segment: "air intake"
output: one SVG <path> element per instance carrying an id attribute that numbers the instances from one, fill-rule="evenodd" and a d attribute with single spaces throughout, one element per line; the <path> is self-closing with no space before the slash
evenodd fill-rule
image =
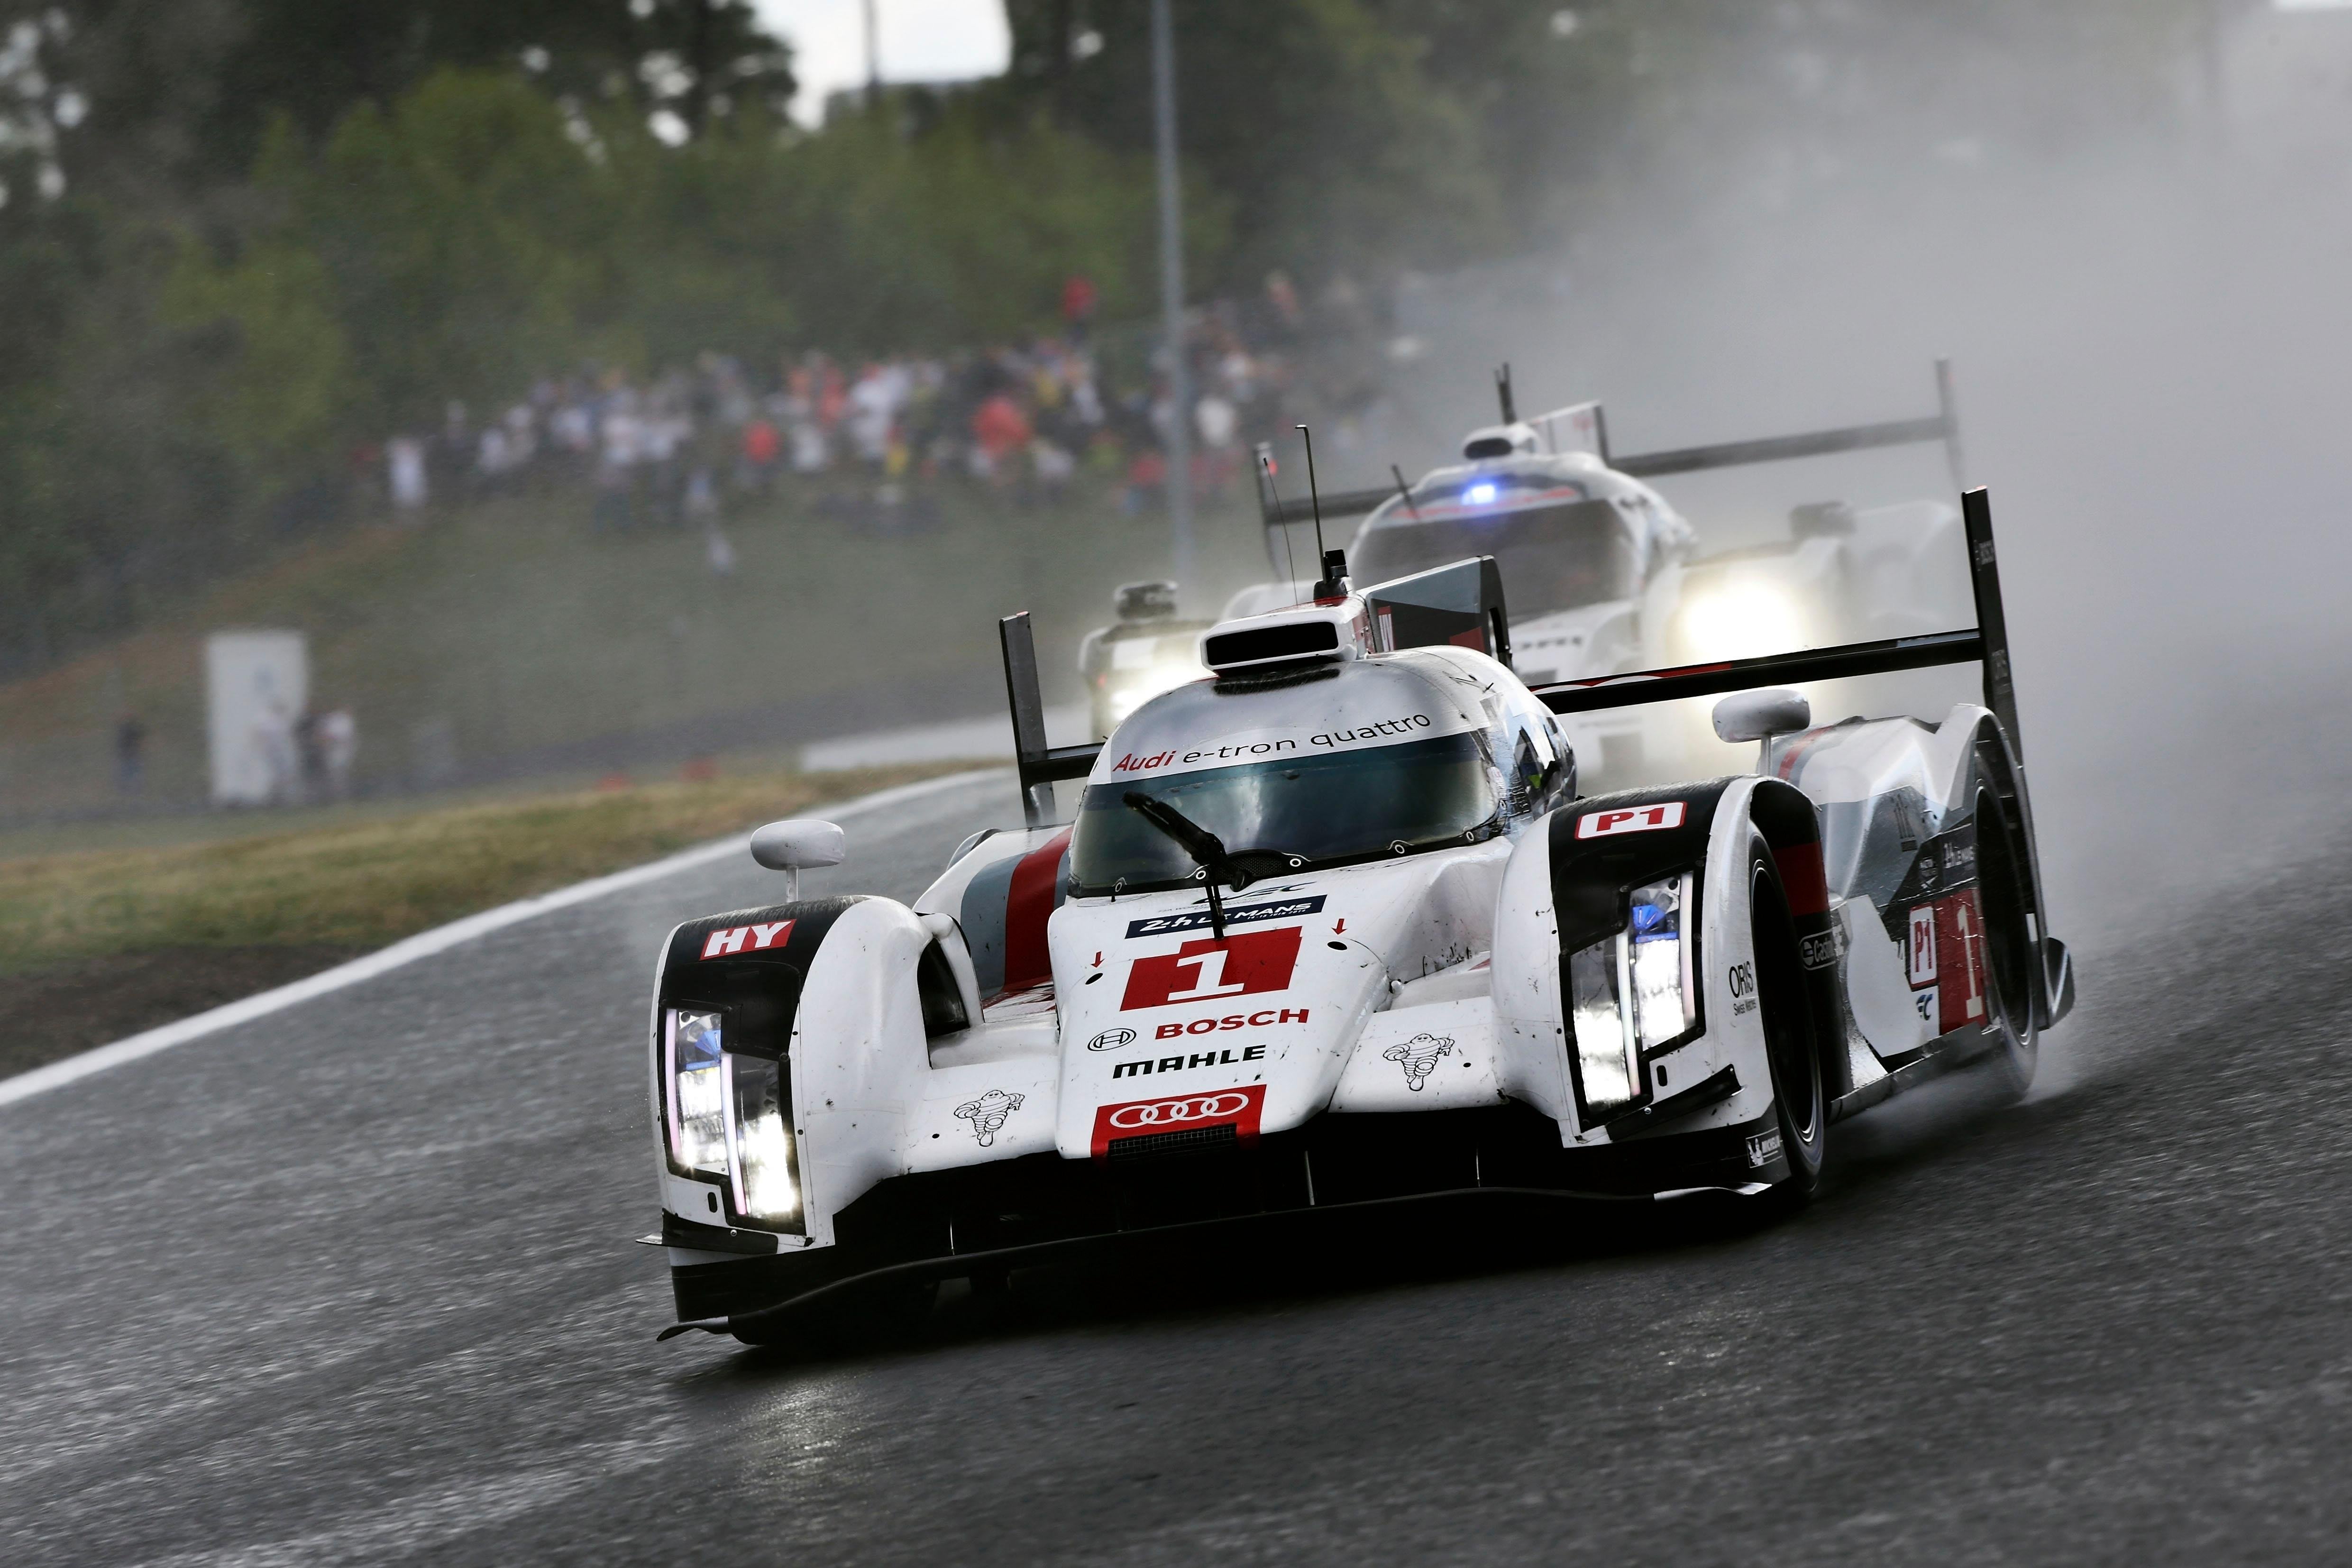
<path id="1" fill-rule="evenodd" d="M 1465 439 L 1462 449 L 1465 458 L 1473 462 L 1538 454 L 1538 437 L 1535 430 L 1525 424 L 1513 423 L 1474 430 Z"/>
<path id="2" fill-rule="evenodd" d="M 1202 639 L 1202 661 L 1220 677 L 1279 672 L 1286 667 L 1308 667 L 1360 658 L 1370 651 L 1370 623 L 1363 600 L 1341 585 L 1340 596 L 1260 616 L 1234 619 L 1213 626 Z"/>
<path id="3" fill-rule="evenodd" d="M 1210 636 L 1204 642 L 1205 663 L 1214 670 L 1337 656 L 1340 645 L 1338 626 L 1328 619 L 1249 626 Z"/>

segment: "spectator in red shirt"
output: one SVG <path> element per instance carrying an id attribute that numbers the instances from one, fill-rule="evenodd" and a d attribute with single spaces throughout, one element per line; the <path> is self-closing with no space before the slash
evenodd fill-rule
<path id="1" fill-rule="evenodd" d="M 1098 297 L 1097 288 L 1089 278 L 1082 274 L 1074 274 L 1066 280 L 1061 294 L 1061 311 L 1073 339 L 1082 344 L 1086 342 L 1091 321 L 1097 308 Z"/>
<path id="2" fill-rule="evenodd" d="M 781 451 L 781 435 L 775 424 L 763 415 L 756 415 L 744 426 L 740 444 L 740 482 L 743 488 L 765 493 L 770 488 Z"/>
<path id="3" fill-rule="evenodd" d="M 1007 392 L 998 391 L 982 401 L 972 416 L 971 432 L 985 459 L 989 472 L 1003 478 L 1005 458 L 1027 446 L 1033 436 L 1032 424 L 1016 401 Z"/>

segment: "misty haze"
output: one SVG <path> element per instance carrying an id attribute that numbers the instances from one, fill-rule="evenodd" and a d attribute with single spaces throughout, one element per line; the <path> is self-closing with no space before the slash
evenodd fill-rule
<path id="1" fill-rule="evenodd" d="M 0 1111 L 8 1130 L 0 1542 L 9 1562 L 1556 1560 L 2334 1562 L 2343 1554 L 2344 936 L 2352 710 L 2345 460 L 2352 437 L 2352 5 L 2312 0 L 542 0 L 484 9 L 434 0 L 0 5 Z"/>

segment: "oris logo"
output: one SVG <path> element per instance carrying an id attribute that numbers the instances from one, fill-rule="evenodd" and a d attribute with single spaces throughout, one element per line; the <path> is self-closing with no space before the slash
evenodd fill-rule
<path id="1" fill-rule="evenodd" d="M 1087 1050 L 1097 1052 L 1117 1049 L 1133 1043 L 1137 1037 L 1136 1030 L 1121 1027 L 1098 1033 L 1087 1043 Z"/>
<path id="2" fill-rule="evenodd" d="M 1257 1137 L 1265 1088 L 1262 1083 L 1233 1089 L 1098 1107 L 1091 1138 L 1091 1152 L 1097 1157 L 1107 1156 L 1110 1143 L 1115 1140 L 1232 1126 L 1240 1141 L 1253 1141 Z"/>
<path id="3" fill-rule="evenodd" d="M 1742 1016 L 1758 1007 L 1756 975 L 1752 963 L 1742 963 L 1731 966 L 1727 973 L 1728 990 L 1733 1000 L 1732 1011 L 1733 1016 Z"/>

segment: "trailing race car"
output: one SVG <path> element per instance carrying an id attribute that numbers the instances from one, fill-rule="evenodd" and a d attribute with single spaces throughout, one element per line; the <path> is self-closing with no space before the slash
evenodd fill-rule
<path id="1" fill-rule="evenodd" d="M 1208 675 L 1199 662 L 1199 638 L 1214 622 L 1181 618 L 1178 614 L 1177 584 L 1165 580 L 1120 584 L 1114 595 L 1115 624 L 1088 634 L 1081 643 L 1078 664 L 1088 701 L 1092 736 L 1103 740 L 1142 702 L 1166 689 Z"/>
<path id="2" fill-rule="evenodd" d="M 1757 440 L 1633 455 L 1612 454 L 1602 405 L 1583 403 L 1521 420 L 1517 414 L 1507 365 L 1496 377 L 1502 424 L 1473 431 L 1462 442 L 1462 463 L 1434 468 L 1413 484 L 1284 501 L 1275 490 L 1270 447 L 1259 447 L 1260 500 L 1270 560 L 1280 573 L 1291 554 L 1287 531 L 1318 514 L 1324 523 L 1360 518 L 1346 555 L 1363 581 L 1387 581 L 1478 554 L 1496 558 L 1510 604 L 1509 638 L 1523 679 L 1535 685 L 1938 630 L 1969 613 L 1957 511 L 1941 501 L 1921 501 L 1858 510 L 1836 500 L 1795 508 L 1786 540 L 1698 558 L 1696 530 L 1647 480 L 1709 470 L 1921 443 L 1942 443 L 1957 485 L 1962 472 L 1949 365 L 1936 365 L 1939 411 L 1931 416 Z M 1672 733 L 1622 710 L 1580 716 L 1570 728 L 1587 774 L 1627 784 L 1681 763 Z"/>
<path id="3" fill-rule="evenodd" d="M 796 1314 L 861 1290 L 923 1296 L 942 1278 L 982 1279 L 1109 1241 L 1430 1196 L 1810 1194 L 1835 1121 L 1952 1067 L 1977 1062 L 2021 1092 L 2033 1072 L 2039 1035 L 2071 1006 L 2071 965 L 2048 927 L 2011 693 L 1988 511 L 1978 490 L 1966 501 L 1979 629 L 1530 690 L 1508 668 L 1498 573 L 1486 558 L 1355 591 L 1334 551 L 1311 603 L 1215 626 L 1201 645 L 1209 677 L 1147 701 L 1103 745 L 1047 749 L 1026 615 L 1003 623 L 1027 827 L 975 835 L 912 907 L 875 896 L 798 900 L 687 921 L 667 942 L 657 974 L 649 1060 L 667 1245 L 679 1322 L 756 1342 L 787 1336 Z M 1587 798 L 1559 716 L 1727 691 L 1715 716 L 1724 739 L 1759 743 L 1755 772 Z M 1928 723 L 1900 716 L 1812 726 L 1803 700 L 1778 685 L 1982 659 L 1986 697 Z M 786 822 L 754 836 L 754 856 L 790 873 L 842 858 L 837 828 Z M 1054 781 L 1084 779 L 1074 822 L 1054 823 Z"/>
<path id="4" fill-rule="evenodd" d="M 1200 635 L 1219 623 L 1180 617 L 1175 582 L 1156 581 L 1122 584 L 1114 594 L 1115 624 L 1088 633 L 1079 647 L 1079 672 L 1087 695 L 1091 735 L 1096 741 L 1107 740 L 1121 721 L 1155 695 L 1212 674 L 1200 661 Z M 1246 586 L 1228 599 L 1219 621 L 1244 618 L 1303 602 L 1312 595 L 1310 582 L 1281 581 Z"/>

